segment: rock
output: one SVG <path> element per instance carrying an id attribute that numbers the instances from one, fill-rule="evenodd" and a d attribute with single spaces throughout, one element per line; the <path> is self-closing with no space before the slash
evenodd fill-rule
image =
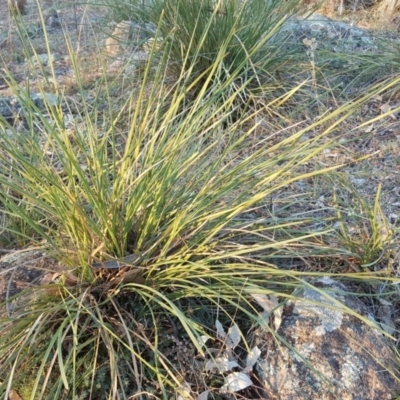
<path id="1" fill-rule="evenodd" d="M 375 39 L 369 31 L 365 30 L 340 21 L 336 21 L 324 16 L 318 14 L 314 14 L 306 18 L 298 17 L 293 17 L 286 22 L 275 36 L 274 40 L 283 40 L 289 36 L 288 45 L 304 44 L 304 40 L 310 40 L 315 39 L 317 48 L 339 53 L 345 52 L 350 53 L 359 52 L 371 52 L 377 49 Z"/>
<path id="2" fill-rule="evenodd" d="M 0 98 L 0 122 L 2 118 L 9 123 L 12 124 L 19 119 L 24 119 L 24 109 L 20 102 L 17 98 L 13 97 L 8 97 L 4 98 Z M 35 93 L 31 95 L 31 100 L 33 104 L 41 110 L 45 111 L 47 106 L 53 107 L 59 105 L 60 103 L 58 96 L 50 93 Z"/>
<path id="3" fill-rule="evenodd" d="M 41 53 L 43 54 L 36 54 L 33 56 L 32 56 L 30 60 L 34 66 L 46 66 L 51 62 L 52 64 L 55 60 L 55 58 L 53 54 Z"/>
<path id="4" fill-rule="evenodd" d="M 46 106 L 54 107 L 60 104 L 60 102 L 59 97 L 51 93 L 36 93 L 31 96 L 31 99 L 38 108 L 43 110 L 47 107 Z"/>
<path id="5" fill-rule="evenodd" d="M 298 295 L 298 300 L 290 301 L 284 306 L 282 322 L 276 335 L 284 340 L 280 345 L 266 330 L 256 330 L 255 341 L 263 353 L 256 365 L 256 372 L 263 387 L 263 398 L 278 398 L 282 400 L 328 400 L 339 399 L 343 400 L 390 399 L 392 395 L 399 391 L 400 387 L 395 377 L 399 377 L 393 352 L 385 339 L 376 328 L 377 324 L 368 314 L 364 305 L 358 300 L 345 294 L 348 290 L 346 286 L 329 278 L 320 278 L 313 282 L 315 289 L 305 286 Z M 371 322 L 371 325 L 348 313 L 345 307 L 362 315 Z M 326 297 L 318 291 L 319 288 L 331 298 Z"/>
<path id="6" fill-rule="evenodd" d="M 56 29 L 57 28 L 61 28 L 61 23 L 59 15 L 57 10 L 53 8 L 50 8 L 43 11 L 44 20 L 46 25 L 50 28 Z"/>
<path id="7" fill-rule="evenodd" d="M 105 45 L 107 54 L 109 56 L 116 56 L 125 52 L 131 52 L 133 48 L 140 46 L 149 38 L 154 35 L 156 29 L 155 25 L 148 23 L 137 23 L 130 21 L 121 21 L 116 27 L 110 37 L 106 41 Z"/>
<path id="8" fill-rule="evenodd" d="M 20 103 L 14 98 L 0 98 L 0 121 L 2 117 L 3 119 L 9 123 L 13 123 L 13 122 L 15 118 L 18 114 L 21 108 Z"/>

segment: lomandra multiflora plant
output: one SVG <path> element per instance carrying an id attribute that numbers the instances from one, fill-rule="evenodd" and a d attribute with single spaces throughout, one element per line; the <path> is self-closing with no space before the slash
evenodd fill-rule
<path id="1" fill-rule="evenodd" d="M 188 0 L 154 0 L 150 11 L 147 15 L 159 27 L 158 36 L 164 40 L 164 45 L 168 47 L 170 61 L 169 66 L 173 74 L 180 75 L 185 72 L 188 79 L 192 79 L 205 71 L 210 71 L 216 67 L 215 62 L 216 58 L 221 57 L 221 47 L 225 50 L 218 66 L 220 70 L 216 76 L 217 80 L 230 80 L 233 76 L 236 79 L 245 77 L 246 84 L 251 82 L 250 76 L 257 81 L 257 77 L 271 75 L 277 67 L 281 66 L 294 55 L 283 49 L 289 34 L 275 40 L 283 24 L 299 11 L 299 1 L 283 1 L 274 0 L 270 1 L 260 0 L 247 1 L 235 0 L 204 0 L 200 1 Z"/>
<path id="2" fill-rule="evenodd" d="M 120 398 L 166 398 L 175 393 L 185 379 L 184 371 L 170 356 L 171 340 L 166 332 L 186 337 L 197 353 L 203 352 L 199 339 L 213 328 L 216 313 L 221 321 L 236 322 L 239 317 L 248 328 L 261 320 L 250 298 L 255 293 L 286 298 L 301 281 L 297 272 L 278 268 L 276 260 L 287 258 L 321 256 L 321 240 L 325 231 L 310 231 L 310 218 L 278 218 L 266 205 L 273 195 L 294 182 L 320 175 L 337 167 L 321 167 L 310 171 L 303 168 L 315 156 L 336 143 L 335 127 L 371 96 L 386 88 L 379 88 L 277 141 L 257 140 L 258 118 L 264 117 L 260 108 L 246 109 L 239 118 L 229 119 L 227 112 L 233 104 L 240 104 L 251 76 L 253 60 L 244 57 L 227 75 L 227 55 L 236 63 L 229 46 L 237 33 L 236 26 L 220 44 L 209 67 L 198 69 L 199 43 L 181 39 L 163 49 L 162 63 L 152 54 L 143 72 L 134 76 L 127 97 L 112 97 L 121 87 L 104 74 L 98 85 L 95 99 L 86 96 L 77 62 L 73 62 L 80 96 L 79 108 L 58 91 L 58 105 L 50 102 L 42 89 L 45 108 L 39 108 L 28 93 L 8 76 L 9 84 L 21 103 L 23 130 L 2 120 L 0 147 L 0 198 L 5 217 L 3 227 L 9 242 L 32 246 L 59 259 L 64 269 L 62 276 L 48 285 L 34 286 L 2 303 L 0 326 L 0 392 L 6 399 L 13 388 L 31 398 L 61 399 Z M 172 82 L 170 73 L 175 54 L 186 49 L 196 57 L 186 56 Z M 185 110 L 188 93 L 198 84 L 196 100 Z M 280 105 L 299 90 L 298 86 L 280 100 Z M 198 385 L 213 385 L 204 375 Z M 213 8 L 208 18 L 222 18 Z M 233 90 L 231 83 L 238 79 L 244 82 Z M 192 80 L 187 78 L 189 71 L 197 71 Z M 172 34 L 166 31 L 162 37 L 168 41 Z M 275 29 L 269 26 L 267 36 Z"/>

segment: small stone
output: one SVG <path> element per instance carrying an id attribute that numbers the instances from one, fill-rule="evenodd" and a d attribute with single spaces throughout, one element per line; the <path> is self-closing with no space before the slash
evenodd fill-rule
<path id="1" fill-rule="evenodd" d="M 38 54 L 34 55 L 31 59 L 32 63 L 36 66 L 40 65 L 47 66 L 50 60 L 53 61 L 53 57 L 48 55 L 47 53 L 42 53 L 44 54 Z"/>
<path id="2" fill-rule="evenodd" d="M 45 19 L 45 23 L 48 27 L 53 28 L 60 28 L 61 26 L 61 21 L 59 17 L 59 15 L 56 9 L 52 8 L 51 8 L 45 11 L 44 13 Z"/>
<path id="3" fill-rule="evenodd" d="M 55 95 L 51 93 L 36 93 L 31 96 L 32 101 L 34 102 L 36 106 L 42 109 L 45 108 L 44 104 L 46 104 L 52 107 L 59 105 L 60 103 L 58 96 Z"/>

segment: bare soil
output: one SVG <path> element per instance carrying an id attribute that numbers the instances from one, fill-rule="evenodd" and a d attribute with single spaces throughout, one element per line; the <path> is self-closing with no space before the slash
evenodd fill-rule
<path id="1" fill-rule="evenodd" d="M 0 302 L 9 299 L 19 292 L 30 287 L 43 283 L 47 283 L 51 282 L 54 275 L 58 272 L 62 272 L 62 268 L 58 262 L 38 249 L 30 249 L 11 251 L 0 258 Z"/>

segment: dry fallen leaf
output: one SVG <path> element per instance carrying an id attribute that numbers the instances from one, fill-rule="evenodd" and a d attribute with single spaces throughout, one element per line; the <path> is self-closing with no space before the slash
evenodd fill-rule
<path id="1" fill-rule="evenodd" d="M 223 339 L 225 338 L 226 334 L 226 333 L 222 325 L 218 319 L 217 319 L 215 324 L 217 332 L 217 336 L 218 336 Z"/>
<path id="2" fill-rule="evenodd" d="M 392 109 L 392 107 L 388 104 L 390 103 L 386 103 L 384 104 L 380 107 L 380 108 L 382 112 L 382 113 L 386 113 L 391 111 Z M 395 120 L 397 120 L 397 118 L 394 114 L 390 114 L 390 117 Z"/>
<path id="3" fill-rule="evenodd" d="M 374 127 L 374 126 L 375 125 L 371 124 L 367 126 L 364 130 L 365 133 L 369 133 L 373 131 Z"/>
<path id="4" fill-rule="evenodd" d="M 228 330 L 228 332 L 226 338 L 226 344 L 228 351 L 230 351 L 234 349 L 239 343 L 241 339 L 241 332 L 235 322 Z"/>
<path id="5" fill-rule="evenodd" d="M 238 364 L 236 361 L 230 361 L 227 355 L 224 355 L 224 356 L 216 358 L 217 359 L 207 361 L 205 365 L 205 369 L 207 372 L 222 373 L 229 371 L 240 366 Z"/>
<path id="6" fill-rule="evenodd" d="M 384 113 L 389 112 L 391 109 L 391 105 L 390 107 L 389 103 L 384 103 L 380 108 L 383 114 Z"/>
<path id="7" fill-rule="evenodd" d="M 221 391 L 224 392 L 230 392 L 230 393 L 239 391 L 244 389 L 252 385 L 253 384 L 249 376 L 241 372 L 233 372 L 225 378 L 225 384 L 221 387 Z"/>
<path id="8" fill-rule="evenodd" d="M 208 398 L 208 396 L 210 392 L 209 390 L 205 390 L 207 391 L 203 391 L 202 394 L 201 392 L 197 398 L 197 400 L 207 400 Z"/>
<path id="9" fill-rule="evenodd" d="M 176 400 L 192 400 L 191 392 L 191 388 L 189 384 L 186 382 L 181 383 L 181 384 L 177 390 Z"/>
<path id="10" fill-rule="evenodd" d="M 200 354 L 203 358 L 205 356 L 204 352 L 201 350 L 204 346 L 205 348 L 206 343 L 211 337 L 207 335 L 203 335 L 198 338 L 197 337 L 197 341 L 199 345 L 200 350 Z"/>
<path id="11" fill-rule="evenodd" d="M 246 359 L 246 366 L 243 372 L 251 372 L 251 371 L 258 359 L 261 353 L 261 350 L 256 346 L 252 349 L 251 350 Z"/>
<path id="12" fill-rule="evenodd" d="M 263 294 L 251 294 L 251 297 L 268 313 L 272 311 L 276 306 L 276 304 L 268 298 L 269 297 Z"/>
<path id="13" fill-rule="evenodd" d="M 207 335 L 203 335 L 198 338 L 197 337 L 197 341 L 200 346 L 200 347 L 204 347 L 206 343 L 210 338 L 211 340 L 211 337 Z"/>
<path id="14" fill-rule="evenodd" d="M 274 326 L 277 331 L 281 324 L 282 319 L 281 317 L 282 313 L 282 309 L 279 305 L 278 298 L 272 295 L 269 296 L 261 294 L 251 294 L 252 298 L 263 308 L 265 312 L 261 313 L 262 318 L 268 323 L 270 314 L 273 309 L 275 318 L 274 321 Z"/>

